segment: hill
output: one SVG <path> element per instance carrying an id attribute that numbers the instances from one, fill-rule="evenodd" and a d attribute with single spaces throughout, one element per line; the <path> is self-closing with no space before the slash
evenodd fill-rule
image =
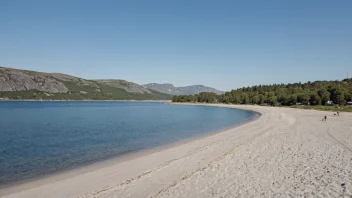
<path id="1" fill-rule="evenodd" d="M 171 99 L 171 96 L 166 94 L 151 90 L 134 83 L 122 80 L 89 80 L 59 73 L 47 73 L 2 67 L 0 67 L 0 99 L 23 99 L 46 100 L 166 100 Z"/>
<path id="2" fill-rule="evenodd" d="M 230 91 L 220 95 L 205 92 L 194 95 L 173 96 L 173 102 L 201 102 L 212 103 L 217 102 L 222 103 L 245 104 L 271 105 L 276 106 L 307 105 L 333 105 L 333 104 L 342 106 L 352 101 L 352 78 L 339 81 L 320 81 L 303 83 L 285 84 L 263 85 L 242 88 Z"/>
<path id="3" fill-rule="evenodd" d="M 147 84 L 143 85 L 145 88 L 160 92 L 162 93 L 174 95 L 189 95 L 198 94 L 202 92 L 209 92 L 218 94 L 222 94 L 223 92 L 218 90 L 214 88 L 208 87 L 201 85 L 195 85 L 183 87 L 173 87 L 175 86 L 171 84 L 167 84 L 149 83 L 151 84 Z"/>

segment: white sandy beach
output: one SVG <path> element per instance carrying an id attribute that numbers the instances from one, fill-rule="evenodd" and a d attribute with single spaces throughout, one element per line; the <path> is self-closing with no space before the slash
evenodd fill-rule
<path id="1" fill-rule="evenodd" d="M 340 113 L 339 117 L 330 112 L 269 107 L 225 105 L 215 105 L 218 106 L 245 109 L 259 112 L 263 115 L 256 120 L 229 130 L 202 138 L 194 141 L 163 149 L 137 157 L 118 162 L 111 161 L 57 175 L 51 177 L 5 189 L 0 189 L 0 196 L 8 198 L 16 198 L 53 197 L 57 198 L 70 197 L 114 197 L 118 198 L 127 197 L 198 197 L 202 198 L 213 197 L 352 197 L 352 113 Z M 324 115 L 328 115 L 327 122 L 320 121 Z"/>

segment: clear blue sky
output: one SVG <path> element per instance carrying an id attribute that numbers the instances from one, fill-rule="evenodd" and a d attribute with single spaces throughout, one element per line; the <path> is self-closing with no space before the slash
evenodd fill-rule
<path id="1" fill-rule="evenodd" d="M 223 90 L 258 84 L 282 83 L 303 81 L 343 79 L 348 71 L 352 74 L 352 0 L 331 0 L 291 1 L 282 0 L 272 1 L 260 0 L 256 1 L 174 0 L 145 1 L 129 0 L 124 1 L 108 0 L 99 1 L 79 0 L 32 0 L 0 0 L 0 65 L 17 68 L 50 72 L 59 72 L 91 79 L 106 78 L 127 80 L 142 84 L 151 82 L 164 83 L 172 83 L 177 86 L 196 84 L 203 84 Z"/>

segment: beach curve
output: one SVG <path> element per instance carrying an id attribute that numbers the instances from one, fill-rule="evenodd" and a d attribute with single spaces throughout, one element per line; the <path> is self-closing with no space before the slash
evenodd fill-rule
<path id="1" fill-rule="evenodd" d="M 216 197 L 255 196 L 259 197 L 286 196 L 314 196 L 319 195 L 327 197 L 346 196 L 351 196 L 352 182 L 352 140 L 351 136 L 352 126 L 350 122 L 352 114 L 344 113 L 337 117 L 329 116 L 328 122 L 322 122 L 320 118 L 329 113 L 323 112 L 271 107 L 228 105 L 218 104 L 214 106 L 243 109 L 258 112 L 262 115 L 256 120 L 220 133 L 212 135 L 187 143 L 116 164 L 113 164 L 87 172 L 60 179 L 37 186 L 33 186 L 20 191 L 5 192 L 4 197 L 145 197 Z"/>

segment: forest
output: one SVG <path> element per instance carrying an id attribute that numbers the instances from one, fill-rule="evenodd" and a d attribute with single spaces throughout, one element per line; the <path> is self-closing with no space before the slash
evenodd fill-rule
<path id="1" fill-rule="evenodd" d="M 205 92 L 194 95 L 186 95 L 174 96 L 172 100 L 174 102 L 207 103 L 215 103 L 238 104 L 255 104 L 259 105 L 282 106 L 305 105 L 337 105 L 342 106 L 352 101 L 352 77 L 341 81 L 319 81 L 303 83 L 284 84 L 262 85 L 241 88 L 218 95 L 214 93 Z"/>

